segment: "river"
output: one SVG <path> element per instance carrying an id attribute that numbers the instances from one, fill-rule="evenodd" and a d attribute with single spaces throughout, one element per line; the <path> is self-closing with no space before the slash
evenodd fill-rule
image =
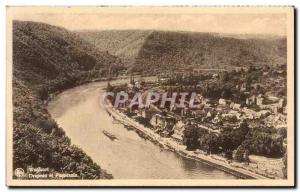
<path id="1" fill-rule="evenodd" d="M 175 153 L 162 148 L 155 144 L 138 136 L 138 134 L 133 131 L 128 130 L 121 124 L 116 123 L 99 104 L 99 98 L 104 91 L 107 84 L 106 82 L 94 82 L 70 89 L 58 95 L 49 103 L 48 108 L 51 115 L 64 130 L 71 140 L 72 144 L 76 145 L 83 149 L 95 162 L 110 173 L 117 179 L 236 179 L 237 177 L 200 162 L 187 159 Z M 115 135 L 118 139 L 113 141 L 101 132 L 104 130 Z M 128 80 L 117 80 L 112 83 L 126 82 Z"/>

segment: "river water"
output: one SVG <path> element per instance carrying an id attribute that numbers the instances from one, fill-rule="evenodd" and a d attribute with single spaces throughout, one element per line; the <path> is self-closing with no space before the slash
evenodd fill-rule
<path id="1" fill-rule="evenodd" d="M 64 130 L 71 140 L 72 144 L 76 145 L 83 149 L 95 162 L 110 173 L 117 179 L 236 179 L 236 177 L 230 174 L 224 172 L 206 164 L 187 159 L 175 153 L 162 148 L 155 144 L 138 136 L 138 134 L 133 131 L 128 130 L 121 124 L 116 123 L 99 104 L 99 98 L 104 91 L 107 84 L 106 82 L 95 82 L 70 89 L 58 95 L 49 103 L 48 108 L 51 115 Z M 113 141 L 102 133 L 103 129 L 119 138 Z M 110 83 L 126 82 L 128 80 L 119 80 Z"/>

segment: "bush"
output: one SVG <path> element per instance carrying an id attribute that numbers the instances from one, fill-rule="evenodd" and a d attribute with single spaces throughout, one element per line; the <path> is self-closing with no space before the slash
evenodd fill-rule
<path id="1" fill-rule="evenodd" d="M 279 128 L 277 131 L 277 133 L 283 137 L 283 138 L 287 138 L 287 128 L 283 127 L 284 128 Z"/>
<path id="2" fill-rule="evenodd" d="M 238 162 L 249 162 L 249 150 L 245 149 L 244 146 L 240 145 L 235 152 L 233 156 L 233 159 Z"/>
<path id="3" fill-rule="evenodd" d="M 54 129 L 53 130 L 52 134 L 54 134 L 56 136 L 60 137 L 64 137 L 65 136 L 65 132 L 62 128 L 58 127 Z"/>
<path id="4" fill-rule="evenodd" d="M 248 144 L 249 150 L 251 154 L 261 155 L 271 157 L 282 157 L 285 151 L 283 144 L 283 138 L 281 135 L 268 133 L 259 131 L 260 130 L 251 130 L 247 136 L 246 137 L 246 141 L 244 142 Z"/>
<path id="5" fill-rule="evenodd" d="M 53 129 L 57 128 L 57 123 L 52 119 L 40 119 L 36 120 L 36 121 L 35 125 L 43 130 L 47 133 L 51 133 Z"/>
<path id="6" fill-rule="evenodd" d="M 42 87 L 38 89 L 37 96 L 42 100 L 46 100 L 48 97 L 49 96 L 48 89 L 47 87 Z"/>
<path id="7" fill-rule="evenodd" d="M 217 135 L 213 134 L 205 134 L 200 137 L 200 143 L 199 148 L 203 150 L 208 153 L 218 153 L 220 151 L 219 147 L 220 149 L 219 137 Z"/>
<path id="8" fill-rule="evenodd" d="M 183 138 L 183 143 L 187 146 L 187 150 L 194 150 L 198 148 L 199 148 L 199 139 L 201 135 L 209 133 L 206 130 L 197 128 L 196 125 L 186 125 L 185 129 L 183 133 L 184 133 Z"/>

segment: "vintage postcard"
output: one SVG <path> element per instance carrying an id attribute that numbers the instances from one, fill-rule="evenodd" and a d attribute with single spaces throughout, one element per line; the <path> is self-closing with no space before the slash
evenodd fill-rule
<path id="1" fill-rule="evenodd" d="M 294 7 L 101 7 L 21 7 L 7 6 L 7 186 L 14 186 L 213 186 L 264 186 L 271 187 L 282 186 L 291 187 L 295 185 L 294 116 Z"/>

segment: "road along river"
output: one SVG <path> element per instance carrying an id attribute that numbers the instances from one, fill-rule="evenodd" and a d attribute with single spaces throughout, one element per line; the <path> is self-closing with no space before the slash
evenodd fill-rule
<path id="1" fill-rule="evenodd" d="M 104 108 L 99 105 L 99 98 L 105 90 L 107 82 L 94 82 L 70 89 L 58 95 L 49 103 L 48 108 L 51 115 L 64 130 L 71 140 L 72 144 L 76 145 L 83 149 L 95 162 L 110 173 L 117 179 L 236 179 L 237 177 L 206 164 L 193 160 L 185 158 L 171 151 L 164 149 L 148 140 L 141 138 L 136 132 L 128 130 L 121 124 L 114 121 L 112 117 L 108 114 Z M 112 140 L 102 133 L 106 131 L 116 136 L 117 140 Z M 111 82 L 112 84 L 129 82 L 127 80 L 116 80 Z"/>

